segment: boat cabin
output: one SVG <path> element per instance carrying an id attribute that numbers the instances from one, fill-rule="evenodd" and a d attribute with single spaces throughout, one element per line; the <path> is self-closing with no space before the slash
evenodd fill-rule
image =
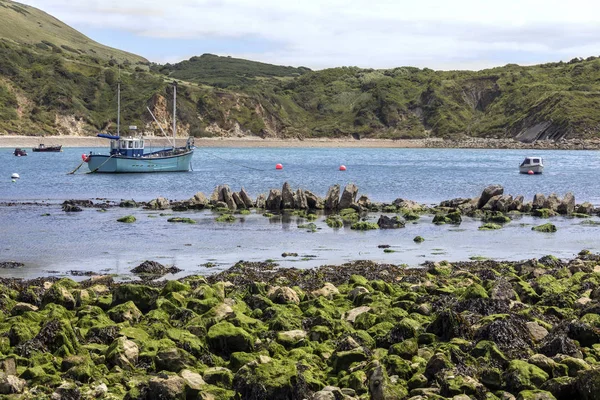
<path id="1" fill-rule="evenodd" d="M 543 162 L 541 157 L 526 157 L 522 163 L 521 166 L 525 167 L 526 166 L 543 165 Z"/>
<path id="2" fill-rule="evenodd" d="M 120 155 L 130 157 L 139 157 L 143 156 L 144 152 L 144 139 L 140 138 L 128 137 L 118 137 L 120 138 L 111 141 L 111 146 L 110 155 Z"/>

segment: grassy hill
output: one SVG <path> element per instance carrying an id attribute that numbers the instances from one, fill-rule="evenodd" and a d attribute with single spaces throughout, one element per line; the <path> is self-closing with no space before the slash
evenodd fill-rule
<path id="1" fill-rule="evenodd" d="M 145 130 L 158 131 L 145 107 L 150 105 L 168 126 L 171 97 L 169 82 L 179 80 L 178 113 L 179 133 L 200 136 L 235 136 L 250 135 L 285 138 L 331 137 L 414 138 L 436 137 L 457 138 L 475 137 L 516 138 L 523 141 L 571 138 L 600 138 L 600 61 L 597 57 L 531 66 L 510 65 L 479 71 L 436 71 L 426 68 L 401 67 L 381 70 L 344 67 L 313 71 L 206 54 L 175 64 L 159 65 L 146 63 L 142 58 L 99 45 L 41 11 L 4 0 L 0 0 L 0 133 L 35 134 L 90 134 L 114 128 L 116 119 L 116 89 L 119 73 L 122 84 L 122 120 L 124 125 L 136 125 Z"/>
<path id="2" fill-rule="evenodd" d="M 127 52 L 102 45 L 94 41 L 50 15 L 34 7 L 7 0 L 0 0 L 0 38 L 22 44 L 36 46 L 42 49 L 71 53 L 78 55 L 86 55 L 103 59 L 114 59 L 120 62 L 128 61 L 132 63 L 147 62 L 145 58 Z"/>
<path id="3" fill-rule="evenodd" d="M 211 54 L 204 54 L 175 64 L 153 65 L 152 70 L 167 75 L 172 78 L 224 88 L 231 87 L 243 87 L 260 83 L 265 78 L 286 78 L 297 77 L 311 70 L 304 67 L 297 68 L 286 66 L 280 66 L 230 57 L 223 57 Z"/>

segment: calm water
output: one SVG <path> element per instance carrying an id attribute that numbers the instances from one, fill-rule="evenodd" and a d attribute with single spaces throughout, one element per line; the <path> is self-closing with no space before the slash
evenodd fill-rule
<path id="1" fill-rule="evenodd" d="M 234 191 L 243 186 L 253 196 L 281 186 L 287 180 L 294 188 L 303 187 L 323 196 L 330 185 L 337 183 L 344 185 L 350 182 L 357 184 L 360 192 L 377 201 L 390 201 L 400 197 L 427 203 L 458 197 L 470 197 L 478 195 L 485 186 L 495 183 L 503 184 L 506 193 L 521 194 L 530 200 L 536 192 L 563 194 L 571 190 L 579 199 L 600 203 L 600 181 L 597 174 L 600 169 L 600 152 L 592 151 L 469 150 L 455 149 L 281 149 L 220 148 L 198 149 L 194 155 L 192 172 L 184 173 L 103 175 L 99 174 L 66 175 L 81 162 L 80 154 L 90 152 L 85 148 L 67 148 L 63 153 L 32 153 L 26 157 L 14 157 L 11 149 L 0 149 L 0 200 L 61 200 L 73 198 L 96 198 L 149 200 L 159 195 L 178 200 L 190 198 L 199 190 L 209 195 L 217 184 L 229 184 Z M 534 154 L 544 157 L 546 168 L 543 175 L 530 176 L 518 174 L 518 166 L 525 156 Z M 22 177 L 16 184 L 11 183 L 10 176 L 14 171 Z M 275 170 L 276 163 L 283 163 L 283 171 Z M 342 163 L 348 169 L 344 172 L 337 170 Z M 88 171 L 86 165 L 79 170 Z"/>
<path id="2" fill-rule="evenodd" d="M 62 212 L 59 204 L 62 200 L 99 198 L 149 200 L 160 195 L 172 199 L 187 199 L 199 190 L 210 194 L 216 185 L 226 183 L 236 190 L 243 185 L 253 197 L 289 181 L 293 188 L 303 187 L 324 195 L 331 184 L 353 182 L 374 201 L 391 201 L 399 196 L 431 204 L 448 198 L 477 196 L 487 184 L 503 184 L 507 193 L 522 194 L 531 199 L 536 192 L 563 194 L 572 190 L 578 200 L 600 204 L 600 193 L 597 172 L 600 165 L 600 153 L 591 151 L 448 150 L 418 149 L 198 149 L 194 157 L 194 172 L 184 173 L 128 175 L 65 174 L 79 164 L 81 154 L 90 149 L 67 149 L 62 153 L 33 153 L 26 157 L 14 157 L 11 149 L 0 149 L 0 201 L 50 200 L 47 205 L 0 206 L 0 261 L 21 261 L 27 265 L 22 269 L 0 271 L 0 276 L 28 277 L 66 274 L 72 270 L 114 273 L 124 278 L 130 277 L 130 270 L 148 258 L 185 269 L 180 275 L 217 272 L 241 259 L 254 261 L 275 260 L 282 266 L 304 268 L 364 259 L 417 266 L 426 260 L 464 260 L 476 256 L 513 260 L 552 254 L 562 257 L 571 257 L 583 248 L 600 252 L 600 243 L 596 240 L 600 226 L 582 225 L 580 220 L 559 217 L 552 220 L 560 229 L 554 234 L 533 233 L 530 227 L 547 221 L 529 217 L 513 221 L 499 231 L 478 231 L 479 221 L 466 218 L 460 227 L 433 225 L 429 216 L 403 229 L 357 232 L 348 228 L 334 229 L 327 227 L 322 216 L 316 223 L 320 229 L 313 234 L 297 227 L 304 222 L 295 217 L 269 219 L 256 214 L 238 218 L 236 222 L 228 224 L 214 222 L 216 215 L 210 211 L 177 213 L 195 219 L 197 224 L 173 224 L 157 212 L 113 208 L 103 213 L 93 209 L 71 214 Z M 531 154 L 544 156 L 546 167 L 544 175 L 532 176 L 518 174 L 517 167 L 524 157 Z M 133 224 L 118 224 L 115 219 L 132 212 L 139 220 Z M 395 253 L 384 253 L 379 244 L 390 244 Z M 412 240 L 417 234 L 426 238 L 423 244 L 415 244 Z M 22 177 L 12 184 L 9 177 L 15 171 Z M 281 257 L 282 252 L 297 252 L 299 257 Z M 274 168 L 279 161 L 285 166 L 282 172 Z M 340 164 L 347 165 L 347 172 L 337 171 Z M 207 268 L 205 263 L 214 263 L 215 267 Z"/>

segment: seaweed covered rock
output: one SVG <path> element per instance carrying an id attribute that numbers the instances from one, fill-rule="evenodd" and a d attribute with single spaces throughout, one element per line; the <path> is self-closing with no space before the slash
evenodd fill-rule
<path id="1" fill-rule="evenodd" d="M 512 392 L 519 392 L 523 390 L 534 390 L 539 387 L 549 379 L 549 375 L 538 367 L 521 360 L 512 360 L 509 364 L 507 369 L 505 372 L 504 377 L 507 387 Z"/>
<path id="2" fill-rule="evenodd" d="M 159 292 L 157 289 L 145 285 L 131 284 L 124 284 L 116 287 L 113 292 L 113 296 L 112 307 L 131 301 L 145 314 L 155 307 Z"/>
<path id="3" fill-rule="evenodd" d="M 69 320 L 63 319 L 52 319 L 43 325 L 39 332 L 34 338 L 19 345 L 16 349 L 21 356 L 27 357 L 36 351 L 47 352 L 60 356 L 66 356 L 76 354 L 80 349 L 80 344 L 78 339 Z"/>
<path id="4" fill-rule="evenodd" d="M 273 359 L 263 363 L 255 361 L 249 363 L 238 370 L 234 377 L 233 383 L 233 387 L 238 394 L 242 399 L 259 399 L 282 400 L 310 398 L 311 391 L 302 372 L 306 368 L 303 366 L 298 367 L 295 361 L 290 359 L 280 360 Z"/>
<path id="5" fill-rule="evenodd" d="M 252 352 L 254 340 L 251 335 L 243 329 L 235 326 L 228 322 L 220 322 L 210 327 L 207 333 L 207 342 L 211 350 L 218 354 L 228 356 L 234 352 Z"/>
<path id="6" fill-rule="evenodd" d="M 482 326 L 475 332 L 474 339 L 478 341 L 481 340 L 488 340 L 497 344 L 501 350 L 515 356 L 519 354 L 526 354 L 533 345 L 533 341 L 526 325 L 527 320 L 517 315 L 508 315 L 500 315 Z"/>
<path id="7" fill-rule="evenodd" d="M 61 284 L 55 283 L 45 292 L 42 298 L 42 306 L 49 304 L 57 304 L 62 306 L 69 310 L 73 310 L 76 305 L 76 301 L 73 295 L 69 291 L 68 289 Z"/>
<path id="8" fill-rule="evenodd" d="M 439 338 L 444 341 L 448 341 L 455 337 L 468 339 L 472 337 L 473 333 L 470 325 L 463 316 L 451 310 L 445 310 L 438 313 L 432 323 L 427 327 L 426 332 L 435 334 Z"/>
<path id="9" fill-rule="evenodd" d="M 123 369 L 134 369 L 137 363 L 139 354 L 139 349 L 136 343 L 123 336 L 116 339 L 107 349 L 105 353 L 105 357 L 106 361 L 109 366 L 117 366 Z"/>
<path id="10" fill-rule="evenodd" d="M 150 275 L 160 277 L 165 275 L 168 273 L 176 273 L 182 270 L 174 266 L 167 267 L 155 261 L 147 260 L 136 267 L 132 269 L 132 273 L 139 275 Z"/>

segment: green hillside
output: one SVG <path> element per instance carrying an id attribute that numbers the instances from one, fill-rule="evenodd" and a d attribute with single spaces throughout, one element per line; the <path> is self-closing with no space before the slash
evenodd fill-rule
<path id="1" fill-rule="evenodd" d="M 197 136 L 238 136 L 249 135 L 284 138 L 336 137 L 375 138 L 423 138 L 430 137 L 463 138 L 473 137 L 516 138 L 523 141 L 571 138 L 600 138 L 600 60 L 596 57 L 532 66 L 511 65 L 479 71 L 438 71 L 406 67 L 381 70 L 344 67 L 315 71 L 304 68 L 287 67 L 207 54 L 174 64 L 161 65 L 145 63 L 142 58 L 98 45 L 39 10 L 0 0 L 0 22 L 10 22 L 12 27 L 0 24 L 0 134 L 67 134 L 90 135 L 102 130 L 114 129 L 116 118 L 116 86 L 119 79 L 122 83 L 122 120 L 125 125 L 136 125 L 145 131 L 159 132 L 145 107 L 151 106 L 162 122 L 169 126 L 171 103 L 170 81 L 179 81 L 178 111 L 179 133 Z"/>
<path id="2" fill-rule="evenodd" d="M 286 78 L 299 76 L 311 70 L 303 67 L 298 68 L 286 66 L 280 66 L 230 57 L 223 57 L 211 54 L 204 54 L 198 57 L 194 57 L 176 64 L 153 65 L 152 70 L 169 76 L 178 79 L 224 88 L 235 86 L 242 87 L 260 83 L 263 78 Z"/>
<path id="3" fill-rule="evenodd" d="M 21 44 L 36 46 L 40 48 L 76 54 L 81 54 L 104 59 L 114 59 L 120 62 L 127 61 L 133 63 L 148 61 L 144 58 L 127 52 L 102 45 L 94 41 L 50 15 L 34 7 L 7 0 L 0 0 L 0 37 Z"/>

